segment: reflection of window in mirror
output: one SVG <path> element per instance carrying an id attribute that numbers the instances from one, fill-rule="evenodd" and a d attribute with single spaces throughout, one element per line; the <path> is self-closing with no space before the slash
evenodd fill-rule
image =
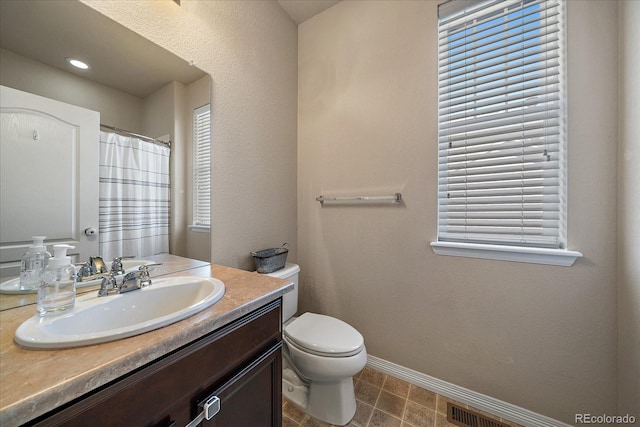
<path id="1" fill-rule="evenodd" d="M 194 231 L 204 231 L 208 232 L 210 228 L 211 177 L 211 149 L 210 126 L 210 105 L 208 104 L 194 110 L 193 117 L 193 213 L 192 224 L 189 228 Z"/>

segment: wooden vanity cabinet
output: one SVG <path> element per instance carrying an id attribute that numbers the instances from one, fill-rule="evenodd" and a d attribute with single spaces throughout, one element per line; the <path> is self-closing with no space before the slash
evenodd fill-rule
<path id="1" fill-rule="evenodd" d="M 282 421 L 281 381 L 281 300 L 279 299 L 149 364 L 33 421 L 30 425 L 45 426 L 57 425 L 74 426 L 167 426 L 184 427 L 200 413 L 199 403 L 215 394 L 220 400 L 220 411 L 211 419 L 200 424 L 204 426 L 226 427 L 251 426 L 280 426 Z"/>

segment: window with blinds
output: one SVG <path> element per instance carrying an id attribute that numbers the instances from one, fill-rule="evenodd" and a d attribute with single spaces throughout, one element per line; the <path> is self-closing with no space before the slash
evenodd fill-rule
<path id="1" fill-rule="evenodd" d="M 193 121 L 193 225 L 197 226 L 210 227 L 211 205 L 211 143 L 210 120 L 210 105 L 205 105 L 194 110 Z"/>
<path id="2" fill-rule="evenodd" d="M 524 247 L 563 249 L 566 244 L 566 109 L 564 75 L 564 6 L 560 1 L 548 0 L 506 1 L 502 0 L 468 1 L 452 0 L 438 6 L 439 25 L 438 210 L 438 242 L 457 242 Z"/>

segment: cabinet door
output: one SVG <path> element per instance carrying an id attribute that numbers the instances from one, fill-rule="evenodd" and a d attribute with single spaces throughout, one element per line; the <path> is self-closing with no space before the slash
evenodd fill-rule
<path id="1" fill-rule="evenodd" d="M 241 426 L 264 427 L 280 427 L 282 422 L 281 374 L 281 343 L 277 343 L 272 349 L 261 356 L 243 370 L 239 372 L 212 393 L 220 399 L 220 410 L 211 420 L 202 422 L 202 427 L 236 427 Z"/>

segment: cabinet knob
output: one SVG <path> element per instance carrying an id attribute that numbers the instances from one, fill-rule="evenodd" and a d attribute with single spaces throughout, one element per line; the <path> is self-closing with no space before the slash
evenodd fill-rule
<path id="1" fill-rule="evenodd" d="M 194 419 L 185 427 L 194 427 L 204 420 L 209 420 L 215 416 L 220 410 L 220 400 L 216 395 L 212 395 L 199 405 L 202 409 L 202 410 L 195 419 Z"/>

